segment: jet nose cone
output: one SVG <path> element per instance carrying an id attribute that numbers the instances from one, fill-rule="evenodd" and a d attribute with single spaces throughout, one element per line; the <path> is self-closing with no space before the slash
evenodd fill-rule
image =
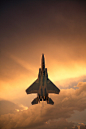
<path id="1" fill-rule="evenodd" d="M 44 57 L 44 54 L 42 54 L 42 57 Z"/>
<path id="2" fill-rule="evenodd" d="M 42 60 L 44 60 L 44 54 L 42 54 Z"/>
<path id="3" fill-rule="evenodd" d="M 44 54 L 42 54 L 42 60 L 44 63 Z"/>
<path id="4" fill-rule="evenodd" d="M 45 69 L 45 63 L 44 54 L 42 54 L 41 66 L 42 71 L 46 70 Z"/>

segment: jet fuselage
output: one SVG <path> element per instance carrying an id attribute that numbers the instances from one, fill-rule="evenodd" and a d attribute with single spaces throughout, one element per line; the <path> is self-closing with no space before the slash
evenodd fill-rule
<path id="1" fill-rule="evenodd" d="M 48 104 L 54 104 L 54 103 L 51 98 L 48 97 L 48 93 L 54 93 L 59 94 L 60 90 L 52 83 L 48 77 L 47 68 L 45 68 L 45 63 L 44 54 L 42 54 L 41 67 L 40 69 L 39 67 L 39 71 L 38 78 L 30 87 L 26 89 L 27 94 L 33 93 L 37 93 L 37 98 L 35 98 L 32 102 L 32 104 L 36 104 L 41 101 L 44 100 L 42 101 L 47 101 Z"/>
<path id="2" fill-rule="evenodd" d="M 44 102 L 47 98 L 48 100 L 48 95 L 47 91 L 46 87 L 47 89 L 46 85 L 47 87 L 47 81 L 48 77 L 47 68 L 45 68 L 45 61 L 44 56 L 42 53 L 41 67 L 40 69 L 39 67 L 38 81 L 39 79 L 40 87 L 38 93 L 38 97 L 40 100 L 41 102 L 43 98 Z"/>

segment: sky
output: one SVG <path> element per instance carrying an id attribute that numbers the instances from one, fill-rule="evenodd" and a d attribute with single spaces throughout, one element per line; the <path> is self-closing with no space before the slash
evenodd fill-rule
<path id="1" fill-rule="evenodd" d="M 80 128 L 80 125 L 84 129 L 86 124 L 86 115 L 85 117 L 86 111 L 86 7 L 86 2 L 82 0 L 82 1 L 65 0 L 65 1 L 61 0 L 55 1 L 22 0 L 20 1 L 8 0 L 6 1 L 2 1 L 0 7 L 0 128 L 3 129 L 14 129 L 12 128 L 19 129 L 42 129 L 46 128 L 53 129 L 65 129 Z M 38 95 L 34 94 L 27 95 L 25 91 L 36 79 L 38 76 L 38 72 L 41 65 L 41 59 L 42 53 L 44 53 L 45 59 L 45 66 L 48 71 L 48 76 L 51 81 L 60 89 L 59 95 L 53 94 L 48 94 L 53 100 L 55 104 L 53 106 L 45 104 L 47 102 L 41 102 L 40 104 L 32 106 L 31 101 Z"/>

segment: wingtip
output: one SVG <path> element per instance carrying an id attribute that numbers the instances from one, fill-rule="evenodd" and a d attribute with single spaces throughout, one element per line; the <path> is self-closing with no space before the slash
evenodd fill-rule
<path id="1" fill-rule="evenodd" d="M 27 94 L 27 89 L 25 91 Z"/>

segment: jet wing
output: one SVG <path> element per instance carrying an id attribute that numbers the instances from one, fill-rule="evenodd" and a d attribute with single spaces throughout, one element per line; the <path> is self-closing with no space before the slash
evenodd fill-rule
<path id="1" fill-rule="evenodd" d="M 48 79 L 47 82 L 47 92 L 50 93 L 54 93 L 59 94 L 60 90 L 56 87 L 50 79 Z"/>
<path id="2" fill-rule="evenodd" d="M 29 85 L 31 86 L 27 88 L 26 91 L 27 94 L 36 93 L 38 93 L 39 88 L 40 84 L 39 85 L 39 80 L 38 79 L 31 85 Z"/>

